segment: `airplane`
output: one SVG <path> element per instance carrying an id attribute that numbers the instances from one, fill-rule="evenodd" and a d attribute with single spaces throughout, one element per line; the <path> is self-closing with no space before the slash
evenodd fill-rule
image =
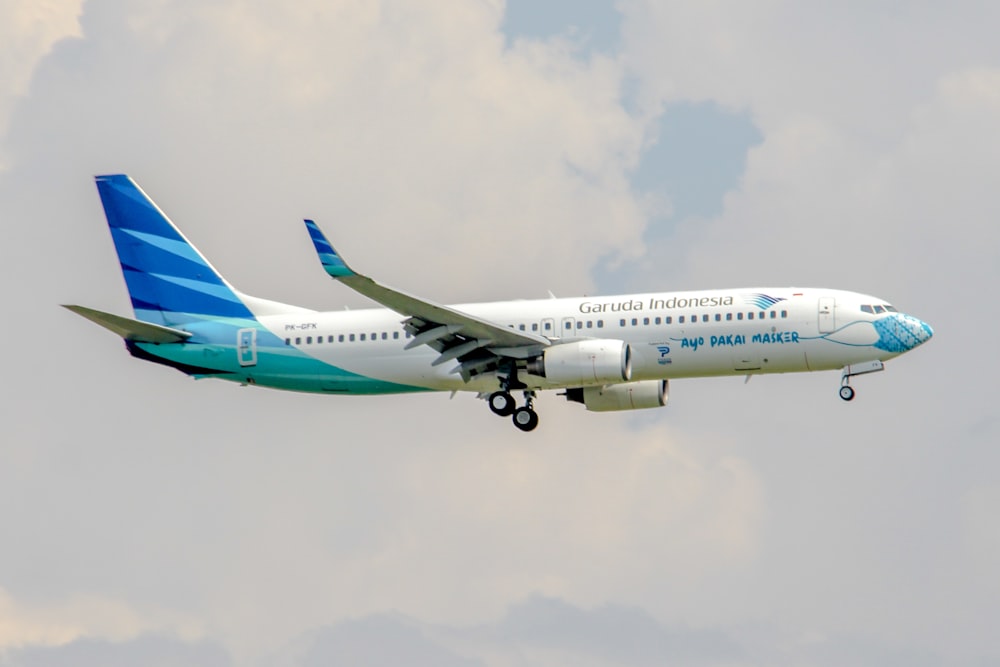
<path id="1" fill-rule="evenodd" d="M 379 304 L 376 309 L 321 312 L 243 294 L 226 281 L 131 178 L 120 174 L 96 176 L 96 183 L 134 311 L 134 319 L 72 304 L 63 306 L 120 336 L 131 356 L 177 369 L 195 378 L 216 378 L 259 387 L 330 394 L 363 395 L 432 391 L 475 391 L 497 416 L 510 417 L 518 429 L 531 432 L 540 422 L 533 403 L 538 392 L 552 390 L 596 413 L 666 406 L 670 379 L 841 370 L 840 398 L 854 400 L 853 377 L 884 370 L 884 363 L 928 341 L 934 332 L 926 322 L 898 311 L 884 299 L 844 290 L 762 287 L 442 305 L 381 284 L 349 266 L 311 219 L 304 222 L 323 269 L 330 277 Z M 514 395 L 524 395 L 520 407 Z"/>

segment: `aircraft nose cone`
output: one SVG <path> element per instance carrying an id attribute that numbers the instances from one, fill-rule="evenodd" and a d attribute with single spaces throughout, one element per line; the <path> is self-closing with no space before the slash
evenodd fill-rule
<path id="1" fill-rule="evenodd" d="M 930 339 L 934 334 L 933 330 L 931 326 L 925 322 L 918 320 L 919 323 L 926 335 L 925 341 Z"/>
<path id="2" fill-rule="evenodd" d="M 928 324 L 914 317 L 900 313 L 893 313 L 873 323 L 880 338 L 874 347 L 895 353 L 902 353 L 910 350 L 924 343 L 933 336 L 933 330 Z"/>

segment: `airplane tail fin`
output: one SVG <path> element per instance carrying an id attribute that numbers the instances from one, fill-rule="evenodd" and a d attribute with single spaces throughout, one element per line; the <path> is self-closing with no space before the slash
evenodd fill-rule
<path id="1" fill-rule="evenodd" d="M 255 318 L 243 298 L 211 265 L 128 175 L 105 175 L 96 177 L 97 186 L 136 316 L 141 321 L 167 326 L 209 318 Z"/>

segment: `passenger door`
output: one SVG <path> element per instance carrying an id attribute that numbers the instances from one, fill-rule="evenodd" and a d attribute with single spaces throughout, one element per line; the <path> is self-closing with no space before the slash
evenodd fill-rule
<path id="1" fill-rule="evenodd" d="M 818 300 L 818 325 L 819 333 L 831 333 L 836 330 L 836 322 L 835 313 L 836 305 L 834 297 L 820 297 Z"/>

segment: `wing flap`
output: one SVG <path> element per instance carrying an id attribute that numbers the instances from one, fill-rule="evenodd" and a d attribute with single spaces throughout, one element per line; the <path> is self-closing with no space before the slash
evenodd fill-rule
<path id="1" fill-rule="evenodd" d="M 173 343 L 182 342 L 191 337 L 191 333 L 184 331 L 116 315 L 77 305 L 64 305 L 63 307 L 111 331 L 126 340 L 135 342 L 160 343 Z"/>

